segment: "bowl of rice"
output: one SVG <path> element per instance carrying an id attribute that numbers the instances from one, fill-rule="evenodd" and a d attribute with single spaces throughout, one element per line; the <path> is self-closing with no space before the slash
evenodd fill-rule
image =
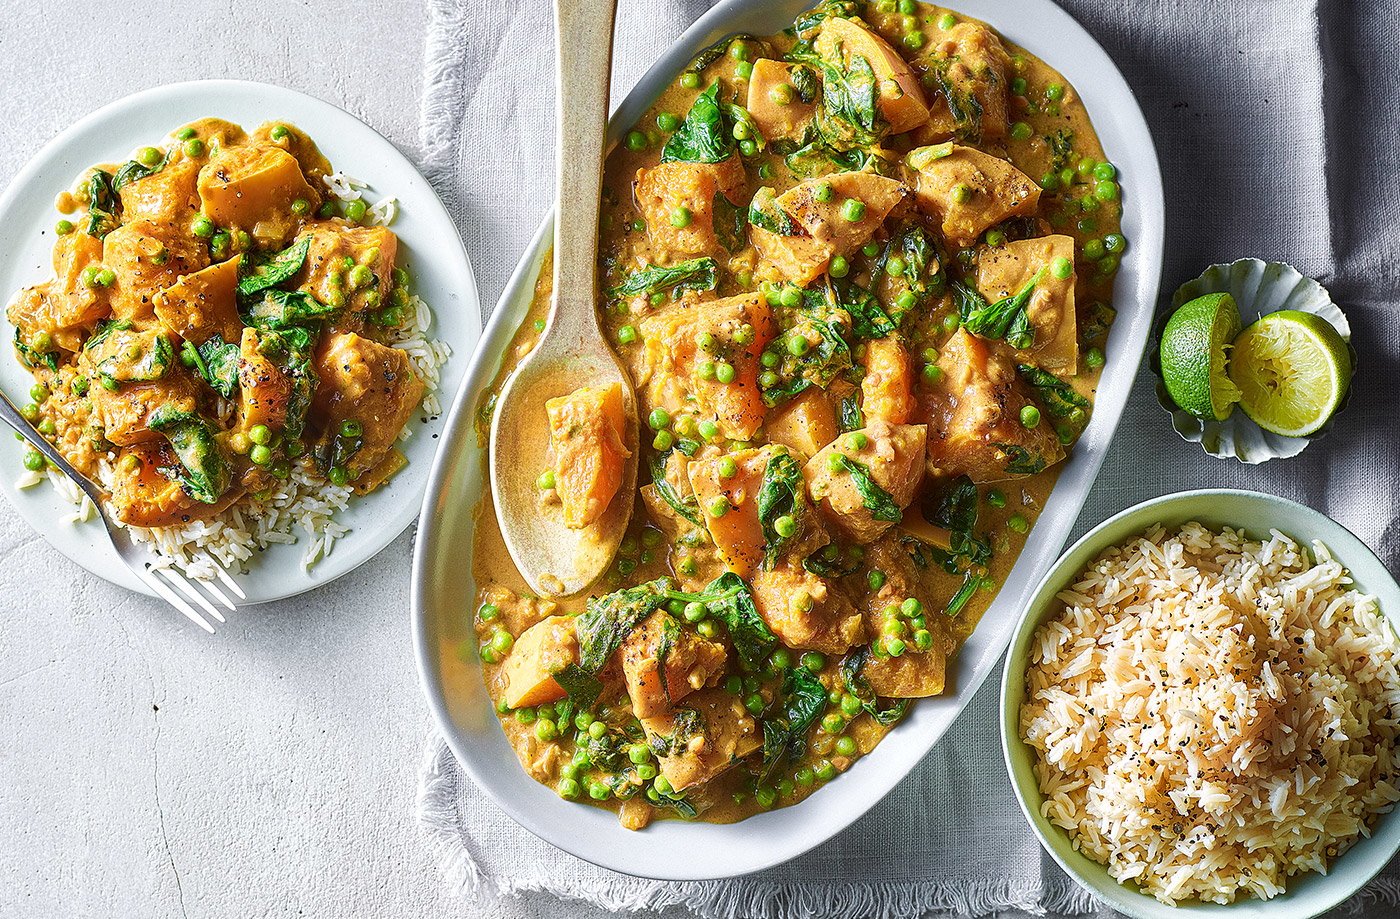
<path id="1" fill-rule="evenodd" d="M 1400 797 L 1400 642 L 1386 615 L 1400 609 L 1400 588 L 1379 559 L 1351 532 L 1315 510 L 1274 496 L 1238 490 L 1202 490 L 1155 498 L 1108 519 L 1075 543 L 1045 576 L 1016 628 L 1003 675 L 1002 745 L 1019 804 L 1044 846 L 1067 873 L 1115 909 L 1145 919 L 1199 912 L 1261 917 L 1319 915 L 1360 891 L 1400 851 L 1400 818 L 1388 816 Z"/>

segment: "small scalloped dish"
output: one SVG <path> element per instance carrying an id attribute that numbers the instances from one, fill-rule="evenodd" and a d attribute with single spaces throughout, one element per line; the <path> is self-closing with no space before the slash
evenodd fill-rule
<path id="1" fill-rule="evenodd" d="M 1263 315 L 1287 309 L 1304 311 L 1326 319 L 1350 345 L 1351 332 L 1348 320 L 1322 285 L 1287 264 L 1248 258 L 1210 266 L 1198 277 L 1180 286 L 1172 297 L 1171 309 L 1158 319 L 1149 361 L 1157 378 L 1156 392 L 1159 403 L 1171 414 L 1173 429 L 1185 440 L 1198 443 L 1207 454 L 1221 459 L 1233 457 L 1248 465 L 1299 455 L 1310 441 L 1324 435 L 1331 422 L 1309 437 L 1287 437 L 1262 430 L 1239 407 L 1224 421 L 1203 420 L 1182 410 L 1173 402 L 1162 379 L 1159 347 L 1162 328 L 1171 313 L 1188 301 L 1207 294 L 1227 292 L 1237 301 L 1245 328 Z M 1332 418 L 1344 411 L 1350 396 L 1349 389 Z"/>

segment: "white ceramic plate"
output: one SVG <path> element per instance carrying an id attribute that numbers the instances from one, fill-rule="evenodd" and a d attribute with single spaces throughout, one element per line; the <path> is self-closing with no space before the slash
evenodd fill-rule
<path id="1" fill-rule="evenodd" d="M 163 86 L 129 96 L 88 115 L 48 143 L 15 177 L 0 201 L 0 302 L 7 302 L 17 289 L 49 278 L 56 194 L 69 188 L 80 171 L 95 163 L 124 160 L 138 147 L 158 142 L 179 125 L 206 116 L 222 117 L 251 129 L 264 122 L 280 120 L 295 124 L 310 135 L 335 168 L 370 184 L 368 198 L 398 197 L 400 211 L 390 227 L 400 238 L 400 261 L 412 270 L 416 289 L 436 316 L 429 335 L 449 342 L 455 355 L 443 366 L 439 392 L 444 404 L 459 384 L 480 334 L 480 305 L 474 278 L 455 226 L 431 186 L 393 144 L 353 116 L 325 102 L 281 87 L 242 81 L 200 81 Z M 275 546 L 256 556 L 248 574 L 238 578 L 251 603 L 264 602 L 302 593 L 354 569 L 384 548 L 416 518 L 444 421 L 433 417 L 425 423 L 413 421 L 414 433 L 402 446 L 410 465 L 374 494 L 354 500 L 334 519 L 352 528 L 308 573 L 301 564 L 306 536 L 298 544 Z M 23 491 L 16 488 L 25 448 L 6 432 L 0 438 L 0 487 L 14 508 L 57 550 L 92 573 L 133 590 L 151 593 L 117 558 L 97 518 L 79 525 L 60 522 L 75 509 L 46 482 Z M 26 404 L 33 380 L 12 354 L 13 326 L 1 321 L 0 385 L 16 404 Z"/>
<path id="2" fill-rule="evenodd" d="M 610 812 L 563 801 L 524 773 L 498 725 L 474 659 L 460 660 L 455 647 L 471 634 L 473 514 L 483 486 L 482 454 L 472 429 L 475 406 L 499 368 L 510 337 L 526 313 L 538 270 L 551 238 L 550 222 L 541 227 L 497 306 L 449 418 L 446 441 L 432 474 L 416 551 L 412 595 L 414 636 L 421 680 L 439 726 L 465 770 L 510 816 L 536 835 L 590 862 L 625 873 L 660 879 L 689 880 L 741 875 L 786 861 L 818 845 L 853 822 L 886 795 L 937 742 L 997 662 L 1031 588 L 1058 555 L 1103 460 L 1143 354 L 1158 294 L 1164 218 L 1160 173 L 1152 141 L 1136 100 L 1109 58 L 1089 34 L 1049 0 L 1021 0 L 1012 8 L 997 0 L 963 0 L 958 11 L 986 21 L 1061 71 L 1083 96 L 1108 155 L 1122 173 L 1125 208 L 1123 228 L 1131 244 L 1116 280 L 1115 303 L 1119 312 L 1108 343 L 1107 358 L 1093 419 L 1066 465 L 1018 561 L 977 631 L 951 661 L 949 693 L 919 702 L 902 724 L 844 775 L 795 806 L 764 813 L 731 826 L 663 820 L 640 832 L 625 831 Z M 619 107 L 612 121 L 612 140 L 632 125 L 697 51 L 734 31 L 768 35 L 786 27 L 811 0 L 724 0 L 702 17 L 649 71 Z"/>

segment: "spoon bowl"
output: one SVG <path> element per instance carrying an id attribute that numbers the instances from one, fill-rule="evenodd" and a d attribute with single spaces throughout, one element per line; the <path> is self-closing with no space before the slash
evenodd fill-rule
<path id="1" fill-rule="evenodd" d="M 538 342 L 505 382 L 497 403 L 490 431 L 490 475 L 494 504 L 505 544 L 522 576 L 539 595 L 562 597 L 582 592 L 606 569 L 626 531 L 634 503 L 639 448 L 637 408 L 630 378 L 601 332 L 597 309 L 597 245 L 616 0 L 556 0 L 556 207 L 552 292 L 549 318 Z M 566 527 L 557 506 L 543 503 L 536 478 L 551 465 L 546 401 L 586 386 L 603 387 L 621 386 L 626 420 L 622 438 L 628 451 L 620 486 L 601 516 L 584 529 Z"/>

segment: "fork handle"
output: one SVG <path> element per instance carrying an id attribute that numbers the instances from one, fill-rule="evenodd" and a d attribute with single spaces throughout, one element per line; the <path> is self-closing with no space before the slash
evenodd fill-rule
<path id="1" fill-rule="evenodd" d="M 4 421 L 27 441 L 31 447 L 42 455 L 82 489 L 100 510 L 105 494 L 97 485 L 77 471 L 57 449 L 33 427 L 4 393 L 0 391 L 0 420 Z"/>

